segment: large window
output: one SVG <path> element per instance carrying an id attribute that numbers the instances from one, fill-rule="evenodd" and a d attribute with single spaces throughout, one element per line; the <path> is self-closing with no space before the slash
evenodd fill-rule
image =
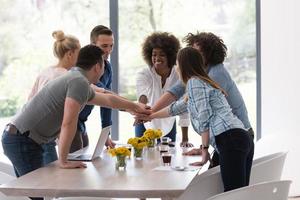
<path id="1" fill-rule="evenodd" d="M 43 69 L 57 62 L 52 52 L 52 47 L 54 40 L 51 33 L 55 30 L 62 30 L 67 34 L 71 34 L 77 37 L 80 41 L 82 46 L 89 43 L 89 35 L 91 30 L 95 25 L 100 24 L 109 25 L 109 0 L 96 0 L 82 1 L 66 0 L 62 1 L 58 0 L 33 0 L 29 1 L 17 0 L 2 0 L 0 10 L 0 19 L 1 23 L 0 36 L 0 96 L 0 131 L 2 132 L 4 126 L 20 107 L 25 103 L 30 90 L 38 73 Z"/>
<path id="2" fill-rule="evenodd" d="M 140 0 L 136 1 L 119 1 L 119 61 L 120 65 L 119 72 L 119 90 L 121 94 L 130 98 L 136 100 L 135 80 L 137 72 L 143 68 L 147 67 L 141 56 L 141 45 L 145 37 L 156 31 L 164 31 L 171 32 L 181 40 L 188 32 L 207 31 L 212 32 L 222 37 L 228 48 L 228 55 L 225 64 L 242 93 L 248 109 L 250 120 L 255 131 L 256 124 L 256 46 L 255 1 L 251 0 L 215 0 L 211 1 L 201 0 L 189 0 L 185 1 L 175 0 L 170 0 L 166 1 L 162 0 Z M 128 118 L 128 114 L 120 113 L 120 136 L 121 140 L 134 135 L 134 129 L 132 126 L 133 118 Z M 182 46 L 187 45 L 182 42 Z"/>
<path id="3" fill-rule="evenodd" d="M 228 56 L 226 60 L 226 65 L 241 91 L 246 103 L 252 125 L 255 130 L 256 124 L 256 59 L 255 0 L 213 0 L 209 1 L 203 0 L 137 0 L 135 1 L 119 1 L 119 25 L 118 29 L 119 35 L 119 77 L 113 77 L 119 79 L 119 92 L 132 100 L 136 100 L 135 83 L 137 72 L 143 68 L 147 67 L 141 56 L 141 45 L 145 37 L 155 31 L 164 31 L 171 32 L 181 40 L 188 32 L 205 31 L 211 31 L 223 38 L 228 48 Z M 0 31 L 0 115 L 0 129 L 10 118 L 26 101 L 27 96 L 38 73 L 44 68 L 56 63 L 56 61 L 52 53 L 52 45 L 54 41 L 51 35 L 52 31 L 60 29 L 79 38 L 82 46 L 89 43 L 89 33 L 94 26 L 100 24 L 109 25 L 109 0 L 96 0 L 82 1 L 66 0 L 62 1 L 56 0 L 34 0 L 30 1 L 14 0 L 4 0 L 1 5 L 0 12 L 0 20 L 2 25 Z M 129 114 L 120 111 L 119 124 L 119 130 L 120 140 L 127 141 L 128 137 L 134 136 L 133 117 Z M 93 112 L 88 122 L 88 130 L 99 132 L 99 111 L 97 107 Z M 113 12 L 111 16 L 117 17 Z"/>

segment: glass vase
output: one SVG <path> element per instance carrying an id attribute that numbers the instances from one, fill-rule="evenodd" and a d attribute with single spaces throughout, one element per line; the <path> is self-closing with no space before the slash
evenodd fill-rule
<path id="1" fill-rule="evenodd" d="M 155 139 L 150 139 L 147 145 L 149 148 L 154 148 L 155 146 L 155 142 L 156 144 Z"/>
<path id="2" fill-rule="evenodd" d="M 134 155 L 135 159 L 141 160 L 142 158 L 143 148 L 134 148 Z"/>
<path id="3" fill-rule="evenodd" d="M 116 161 L 115 166 L 116 170 L 126 170 L 126 156 L 124 155 L 117 155 L 116 157 Z"/>

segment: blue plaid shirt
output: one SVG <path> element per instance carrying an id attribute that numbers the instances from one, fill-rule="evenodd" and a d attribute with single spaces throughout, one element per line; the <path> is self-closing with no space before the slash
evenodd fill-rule
<path id="1" fill-rule="evenodd" d="M 233 114 L 237 116 L 243 123 L 246 129 L 250 129 L 251 127 L 250 121 L 249 121 L 247 109 L 242 96 L 237 87 L 235 83 L 232 79 L 230 75 L 222 63 L 213 66 L 209 66 L 208 70 L 208 74 L 211 79 L 218 83 L 221 88 L 225 90 L 228 95 L 226 98 L 228 102 L 228 103 L 232 109 Z M 177 100 L 185 94 L 185 92 L 186 86 L 179 80 L 173 87 L 168 90 L 168 92 L 169 92 L 176 96 Z"/>
<path id="2" fill-rule="evenodd" d="M 181 114 L 186 112 L 190 113 L 191 122 L 195 131 L 200 135 L 204 132 L 208 130 L 209 131 L 210 143 L 217 150 L 215 143 L 215 136 L 219 135 L 224 132 L 231 129 L 236 128 L 240 128 L 244 129 L 243 123 L 233 114 L 231 109 L 225 97 L 220 90 L 214 88 L 209 84 L 204 81 L 197 78 L 191 78 L 187 84 L 187 88 L 188 100 L 187 102 L 182 98 L 170 105 L 169 112 L 172 116 Z"/>
<path id="3" fill-rule="evenodd" d="M 105 88 L 107 90 L 111 90 L 112 84 L 112 68 L 110 63 L 108 62 L 110 61 L 105 61 L 104 64 L 105 64 L 105 68 L 104 73 L 96 85 L 101 88 Z M 86 105 L 82 111 L 80 112 L 78 122 L 77 128 L 84 133 L 86 132 L 85 121 L 87 121 L 89 115 L 94 107 L 93 105 Z M 100 109 L 100 113 L 102 128 L 112 125 L 111 114 L 112 116 L 112 110 L 108 108 L 102 107 Z"/>

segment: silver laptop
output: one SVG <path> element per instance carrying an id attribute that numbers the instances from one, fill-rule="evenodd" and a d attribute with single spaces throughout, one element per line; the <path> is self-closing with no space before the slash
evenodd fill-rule
<path id="1" fill-rule="evenodd" d="M 103 128 L 101 132 L 93 153 L 90 152 L 88 148 L 89 147 L 86 147 L 75 152 L 69 154 L 68 156 L 68 160 L 83 161 L 91 161 L 100 156 L 102 152 L 106 141 L 110 132 L 111 128 L 111 126 L 110 126 Z"/>

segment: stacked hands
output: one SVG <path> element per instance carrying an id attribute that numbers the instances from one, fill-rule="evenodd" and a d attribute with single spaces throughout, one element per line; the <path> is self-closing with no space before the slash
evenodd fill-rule
<path id="1" fill-rule="evenodd" d="M 153 116 L 154 112 L 151 108 L 151 107 L 145 104 L 141 103 L 136 103 L 139 107 L 139 109 L 137 109 L 133 112 L 129 112 L 135 116 L 135 120 L 133 126 L 135 126 L 139 124 L 148 122 L 156 118 Z M 193 144 L 188 142 L 189 141 L 182 141 L 180 144 L 181 147 L 193 147 Z"/>

